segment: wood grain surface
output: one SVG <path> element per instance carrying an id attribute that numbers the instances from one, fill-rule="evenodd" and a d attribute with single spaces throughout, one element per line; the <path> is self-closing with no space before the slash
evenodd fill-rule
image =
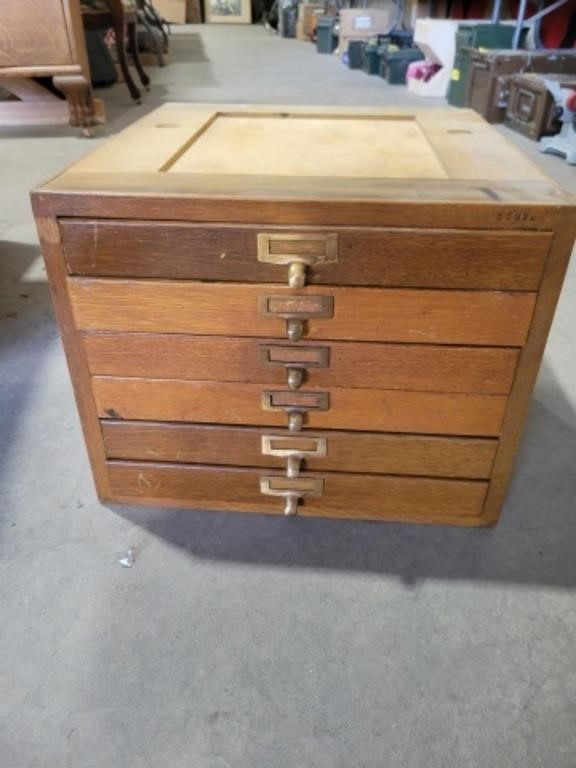
<path id="1" fill-rule="evenodd" d="M 485 394 L 508 394 L 512 383 L 519 351 L 507 348 L 461 347 L 422 345 L 393 345 L 346 342 L 328 342 L 323 345 L 312 342 L 291 343 L 272 339 L 234 338 L 169 334 L 109 333 L 85 333 L 82 339 L 92 374 L 112 376 L 257 383 L 281 386 L 286 383 L 286 365 L 263 363 L 263 353 L 306 367 L 305 385 L 309 387 L 364 387 L 421 391 L 455 392 Z M 329 356 L 327 368 L 314 367 L 314 361 L 322 350 Z"/>
<path id="2" fill-rule="evenodd" d="M 521 440 L 525 423 L 529 410 L 533 391 L 568 264 L 576 232 L 576 216 L 573 211 L 566 210 L 554 239 L 545 274 L 535 310 L 528 341 L 522 351 L 515 380 L 504 419 L 502 438 L 495 461 L 492 478 L 484 512 L 485 517 L 494 524 L 498 519 L 505 499 L 514 463 Z"/>
<path id="3" fill-rule="evenodd" d="M 343 182 L 368 177 L 380 182 L 399 176 L 404 182 L 434 177 L 445 182 L 460 179 L 525 182 L 547 180 L 543 172 L 515 147 L 471 110 L 374 108 L 295 107 L 290 105 L 190 104 L 165 104 L 115 136 L 103 146 L 77 163 L 67 174 L 113 172 L 120 182 L 124 174 L 151 172 L 164 180 L 182 176 L 193 190 L 195 177 L 204 176 L 217 181 L 220 176 L 265 176 L 273 190 L 277 179 L 293 177 L 305 189 L 307 177 L 325 179 L 337 190 L 333 177 L 344 176 Z M 374 157 L 373 153 L 379 142 L 391 132 L 397 139 Z M 354 135 L 364 136 L 367 130 L 374 139 L 365 146 L 357 146 Z M 300 134 L 306 126 L 308 131 L 295 145 L 285 137 Z M 308 154 L 310 158 L 306 168 L 300 168 L 300 160 Z M 402 145 L 398 152 L 388 151 L 396 144 Z"/>
<path id="4" fill-rule="evenodd" d="M 312 428 L 344 429 L 475 436 L 495 436 L 499 434 L 506 401 L 503 396 L 409 392 L 367 389 L 330 388 L 329 393 L 329 408 L 325 411 L 311 411 L 305 421 Z M 93 377 L 92 384 L 100 417 L 143 420 L 255 425 L 286 426 L 287 418 L 285 411 L 269 411 L 262 408 L 263 387 L 255 384 L 102 377 Z M 295 393 L 285 390 L 287 399 L 306 397 L 306 389 Z M 309 390 L 316 394 L 323 390 Z"/>
<path id="5" fill-rule="evenodd" d="M 64 7 L 72 0 L 53 0 L 49 2 L 42 0 L 2 0 L 0 12 L 1 17 L 0 28 L 0 70 L 4 68 L 18 68 L 24 71 L 27 67 L 31 68 L 40 64 L 45 66 L 58 67 L 74 64 L 75 60 L 72 55 L 68 35 L 69 31 Z"/>
<path id="6" fill-rule="evenodd" d="M 374 341 L 511 346 L 520 346 L 525 342 L 536 294 L 497 292 L 441 291 L 405 289 L 379 289 L 315 286 L 296 293 L 303 296 L 325 295 L 334 298 L 334 317 L 325 319 L 314 319 L 307 323 L 307 337 L 313 339 L 340 339 Z M 69 278 L 68 286 L 77 328 L 84 330 L 110 330 L 140 332 L 162 332 L 232 336 L 285 337 L 285 322 L 281 319 L 263 316 L 258 313 L 258 298 L 270 296 L 295 296 L 289 289 L 276 285 L 262 285 L 148 280 L 144 281 L 79 278 Z"/>
<path id="7" fill-rule="evenodd" d="M 314 284 L 513 290 L 537 290 L 551 239 L 550 233 L 491 231 L 338 228 L 315 230 L 299 227 L 286 230 L 276 227 L 207 226 L 172 222 L 137 222 L 70 219 L 60 221 L 66 257 L 70 273 L 76 275 L 124 277 L 150 277 L 251 282 L 287 282 L 287 267 L 257 261 L 257 233 L 338 234 L 338 262 L 308 266 L 307 283 Z"/>
<path id="8" fill-rule="evenodd" d="M 320 432 L 305 430 L 300 437 L 275 429 L 172 423 L 104 420 L 101 424 L 107 458 L 113 459 L 275 468 L 285 470 L 286 458 L 262 454 L 262 435 L 273 435 L 292 440 L 296 437 L 296 446 L 311 438 L 319 437 L 327 441 L 327 455 L 323 457 L 308 457 L 301 462 L 304 469 L 330 471 L 427 476 L 453 478 L 485 479 L 489 477 L 498 441 L 490 439 L 450 438 L 410 435 L 328 431 Z"/>
<path id="9" fill-rule="evenodd" d="M 298 515 L 412 522 L 431 522 L 451 524 L 474 525 L 482 524 L 480 516 L 487 487 L 485 482 L 334 473 L 318 475 L 324 480 L 324 492 L 322 496 L 305 498 Z M 108 465 L 112 497 L 115 501 L 178 507 L 183 505 L 212 510 L 282 514 L 283 502 L 281 498 L 260 494 L 259 478 L 272 474 L 269 470 L 251 470 L 214 467 L 111 461 Z"/>
<path id="10" fill-rule="evenodd" d="M 49 281 L 53 303 L 71 377 L 87 450 L 98 495 L 102 499 L 109 497 L 108 478 L 105 462 L 105 452 L 95 403 L 92 391 L 89 371 L 80 336 L 76 332 L 66 288 L 65 263 L 62 255 L 59 229 L 56 221 L 39 201 L 35 199 L 34 206 L 37 227 Z"/>

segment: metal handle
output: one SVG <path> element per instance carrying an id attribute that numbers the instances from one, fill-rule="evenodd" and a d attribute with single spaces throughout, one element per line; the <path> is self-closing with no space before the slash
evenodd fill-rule
<path id="1" fill-rule="evenodd" d="M 286 332 L 290 341 L 299 341 L 304 335 L 306 321 L 313 318 L 329 318 L 334 316 L 334 297 L 327 295 L 315 295 L 311 294 L 301 295 L 287 295 L 262 295 L 258 297 L 258 310 L 261 315 L 278 317 L 286 320 Z"/>
<path id="2" fill-rule="evenodd" d="M 284 507 L 284 516 L 296 516 L 298 511 L 299 497 L 295 494 L 289 494 L 285 496 Z"/>
<path id="3" fill-rule="evenodd" d="M 301 262 L 291 262 L 289 266 L 288 281 L 289 288 L 300 288 L 304 286 L 306 282 L 306 265 Z"/>
<path id="4" fill-rule="evenodd" d="M 321 496 L 324 490 L 324 482 L 322 478 L 302 476 L 295 477 L 283 476 L 267 476 L 260 478 L 260 490 L 263 495 L 279 496 L 284 498 L 284 514 L 288 516 L 293 516 L 297 514 L 299 501 L 303 498 L 313 496 Z"/>
<path id="5" fill-rule="evenodd" d="M 312 411 L 324 411 L 329 409 L 330 401 L 328 392 L 278 390 L 274 391 L 264 390 L 262 397 L 262 406 L 265 411 L 285 411 L 288 416 L 288 426 L 290 431 L 301 431 L 305 413 Z"/>
<path id="6" fill-rule="evenodd" d="M 265 366 L 280 366 L 286 369 L 288 387 L 293 390 L 299 389 L 303 382 L 307 368 L 323 368 L 329 366 L 330 352 L 329 347 L 322 347 L 310 346 L 298 347 L 283 345 L 266 344 L 260 346 L 260 361 Z"/>
<path id="7" fill-rule="evenodd" d="M 289 435 L 263 435 L 261 439 L 262 454 L 286 459 L 286 476 L 292 479 L 300 476 L 302 462 L 305 458 L 326 456 L 327 450 L 326 438 L 304 437 Z"/>
<path id="8" fill-rule="evenodd" d="M 296 368 L 287 368 L 287 384 L 291 390 L 296 390 L 302 385 L 304 377 L 304 369 Z"/>
<path id="9" fill-rule="evenodd" d="M 303 337 L 305 328 L 303 320 L 294 318 L 292 319 L 287 319 L 286 324 L 286 330 L 287 336 L 290 341 L 295 342 L 300 341 Z"/>
<path id="10" fill-rule="evenodd" d="M 258 261 L 279 265 L 288 265 L 288 285 L 292 288 L 302 288 L 306 283 L 306 270 L 307 266 L 338 262 L 338 235 L 331 234 L 304 233 L 300 234 L 288 233 L 260 233 L 257 237 Z"/>

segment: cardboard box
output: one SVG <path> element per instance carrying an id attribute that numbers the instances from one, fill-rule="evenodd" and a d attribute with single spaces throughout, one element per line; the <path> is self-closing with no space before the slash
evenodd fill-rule
<path id="1" fill-rule="evenodd" d="M 347 51 L 349 40 L 366 40 L 387 32 L 393 24 L 393 9 L 381 8 L 358 8 L 354 9 L 340 9 L 340 25 L 339 48 L 340 52 Z"/>
<path id="2" fill-rule="evenodd" d="M 152 0 L 152 4 L 158 13 L 167 21 L 172 23 L 181 24 L 186 23 L 186 0 Z"/>

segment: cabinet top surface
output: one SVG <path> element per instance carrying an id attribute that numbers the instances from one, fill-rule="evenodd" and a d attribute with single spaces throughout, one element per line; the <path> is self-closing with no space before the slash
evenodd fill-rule
<path id="1" fill-rule="evenodd" d="M 319 197 L 356 199 L 389 197 L 441 201 L 461 200 L 482 190 L 486 199 L 553 203 L 566 202 L 570 198 L 527 158 L 479 116 L 470 110 L 437 109 L 405 110 L 397 109 L 166 104 L 132 125 L 43 186 L 43 190 L 141 194 L 166 194 L 247 198 Z"/>

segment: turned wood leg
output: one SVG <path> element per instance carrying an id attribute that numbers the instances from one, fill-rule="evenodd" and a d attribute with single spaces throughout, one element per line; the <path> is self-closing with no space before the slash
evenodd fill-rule
<path id="1" fill-rule="evenodd" d="M 63 93 L 67 100 L 70 112 L 70 124 L 74 126 L 80 126 L 87 131 L 96 124 L 95 113 L 95 108 L 91 85 L 87 79 L 81 74 L 54 76 L 53 83 L 56 88 Z"/>
<path id="2" fill-rule="evenodd" d="M 129 44 L 135 67 L 139 76 L 142 85 L 147 88 L 150 84 L 150 79 L 144 69 L 140 59 L 137 36 L 137 25 L 135 20 L 127 23 Z"/>
<path id="3" fill-rule="evenodd" d="M 141 94 L 133 79 L 127 62 L 125 38 L 124 31 L 124 26 L 115 22 L 114 27 L 119 64 L 127 87 L 131 96 L 134 100 L 139 102 L 141 99 Z"/>

